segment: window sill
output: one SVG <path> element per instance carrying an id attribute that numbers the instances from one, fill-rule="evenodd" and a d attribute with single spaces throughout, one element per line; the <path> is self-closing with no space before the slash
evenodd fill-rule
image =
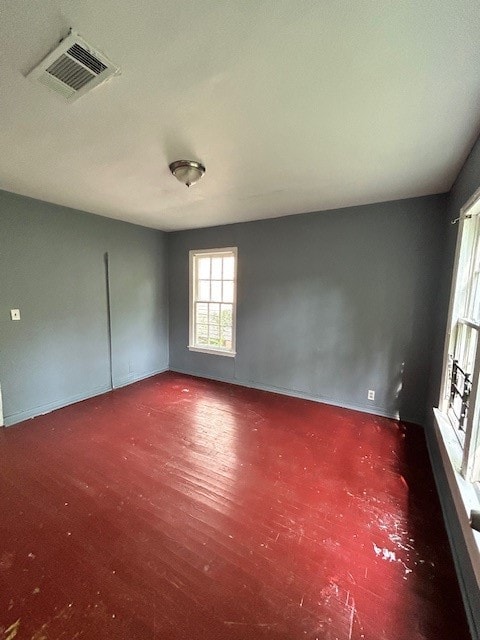
<path id="1" fill-rule="evenodd" d="M 188 349 L 191 351 L 208 354 L 225 356 L 228 357 L 232 357 L 232 358 L 236 356 L 236 352 L 232 351 L 217 350 L 210 348 L 204 348 L 188 345 Z"/>
<path id="2" fill-rule="evenodd" d="M 480 533 L 470 527 L 469 519 L 471 510 L 480 510 L 480 499 L 474 484 L 464 479 L 460 472 L 462 460 L 462 448 L 453 427 L 444 414 L 435 408 L 434 413 L 435 418 L 434 422 L 436 438 L 439 446 L 444 469 L 446 474 L 452 497 L 464 536 L 478 584 L 480 585 Z"/>

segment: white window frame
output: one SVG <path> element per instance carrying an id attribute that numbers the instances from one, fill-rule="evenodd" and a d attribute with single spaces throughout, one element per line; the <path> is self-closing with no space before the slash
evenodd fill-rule
<path id="1" fill-rule="evenodd" d="M 189 341 L 188 348 L 190 351 L 232 357 L 236 357 L 236 321 L 237 299 L 237 275 L 238 253 L 237 247 L 226 247 L 221 248 L 194 250 L 189 251 Z M 232 345 L 231 349 L 224 349 L 220 347 L 207 346 L 203 346 L 195 344 L 195 304 L 197 296 L 196 288 L 197 284 L 196 265 L 196 257 L 200 256 L 209 257 L 223 257 L 233 255 L 234 259 L 233 297 L 232 308 Z"/>
<path id="2" fill-rule="evenodd" d="M 480 325 L 464 317 L 464 311 L 471 293 L 469 289 L 467 296 L 467 302 L 460 309 L 457 299 L 462 271 L 461 264 L 463 243 L 467 241 L 465 230 L 465 224 L 476 224 L 474 244 L 480 241 L 480 188 L 462 208 L 460 212 L 458 233 L 448 315 L 447 331 L 445 340 L 441 390 L 439 402 L 439 408 L 444 417 L 447 418 L 449 399 L 451 375 L 451 362 L 456 340 L 456 333 L 458 326 L 462 324 L 477 332 L 478 339 L 473 368 L 471 380 L 472 384 L 469 401 L 469 408 L 465 428 L 465 438 L 458 438 L 458 431 L 456 435 L 462 448 L 461 474 L 466 481 L 478 483 L 480 479 L 480 390 L 479 382 L 480 374 Z"/>

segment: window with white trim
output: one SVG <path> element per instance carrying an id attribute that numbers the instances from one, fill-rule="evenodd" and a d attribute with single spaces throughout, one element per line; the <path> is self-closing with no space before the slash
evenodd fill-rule
<path id="1" fill-rule="evenodd" d="M 463 449 L 462 474 L 466 479 L 475 482 L 480 481 L 480 431 L 479 427 L 480 407 L 479 379 L 480 371 L 480 197 L 480 190 L 462 209 L 459 221 L 459 227 L 446 340 L 440 409 L 448 418 Z"/>
<path id="2" fill-rule="evenodd" d="M 189 315 L 190 335 L 189 350 L 235 357 L 236 298 L 237 247 L 230 247 L 221 249 L 196 250 L 190 251 L 190 311 Z"/>

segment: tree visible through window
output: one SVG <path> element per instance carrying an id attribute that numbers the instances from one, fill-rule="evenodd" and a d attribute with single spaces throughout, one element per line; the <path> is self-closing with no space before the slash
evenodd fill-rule
<path id="1" fill-rule="evenodd" d="M 190 251 L 190 349 L 211 352 L 226 355 L 235 355 L 236 282 L 236 268 L 237 252 L 236 248 L 227 248 L 223 249 Z"/>

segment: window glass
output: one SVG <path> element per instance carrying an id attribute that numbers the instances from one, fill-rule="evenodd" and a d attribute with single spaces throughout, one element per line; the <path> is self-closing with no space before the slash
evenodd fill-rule
<path id="1" fill-rule="evenodd" d="M 191 293 L 190 310 L 190 348 L 228 355 L 234 355 L 235 337 L 236 269 L 236 249 L 222 249 L 218 250 L 190 252 Z"/>

